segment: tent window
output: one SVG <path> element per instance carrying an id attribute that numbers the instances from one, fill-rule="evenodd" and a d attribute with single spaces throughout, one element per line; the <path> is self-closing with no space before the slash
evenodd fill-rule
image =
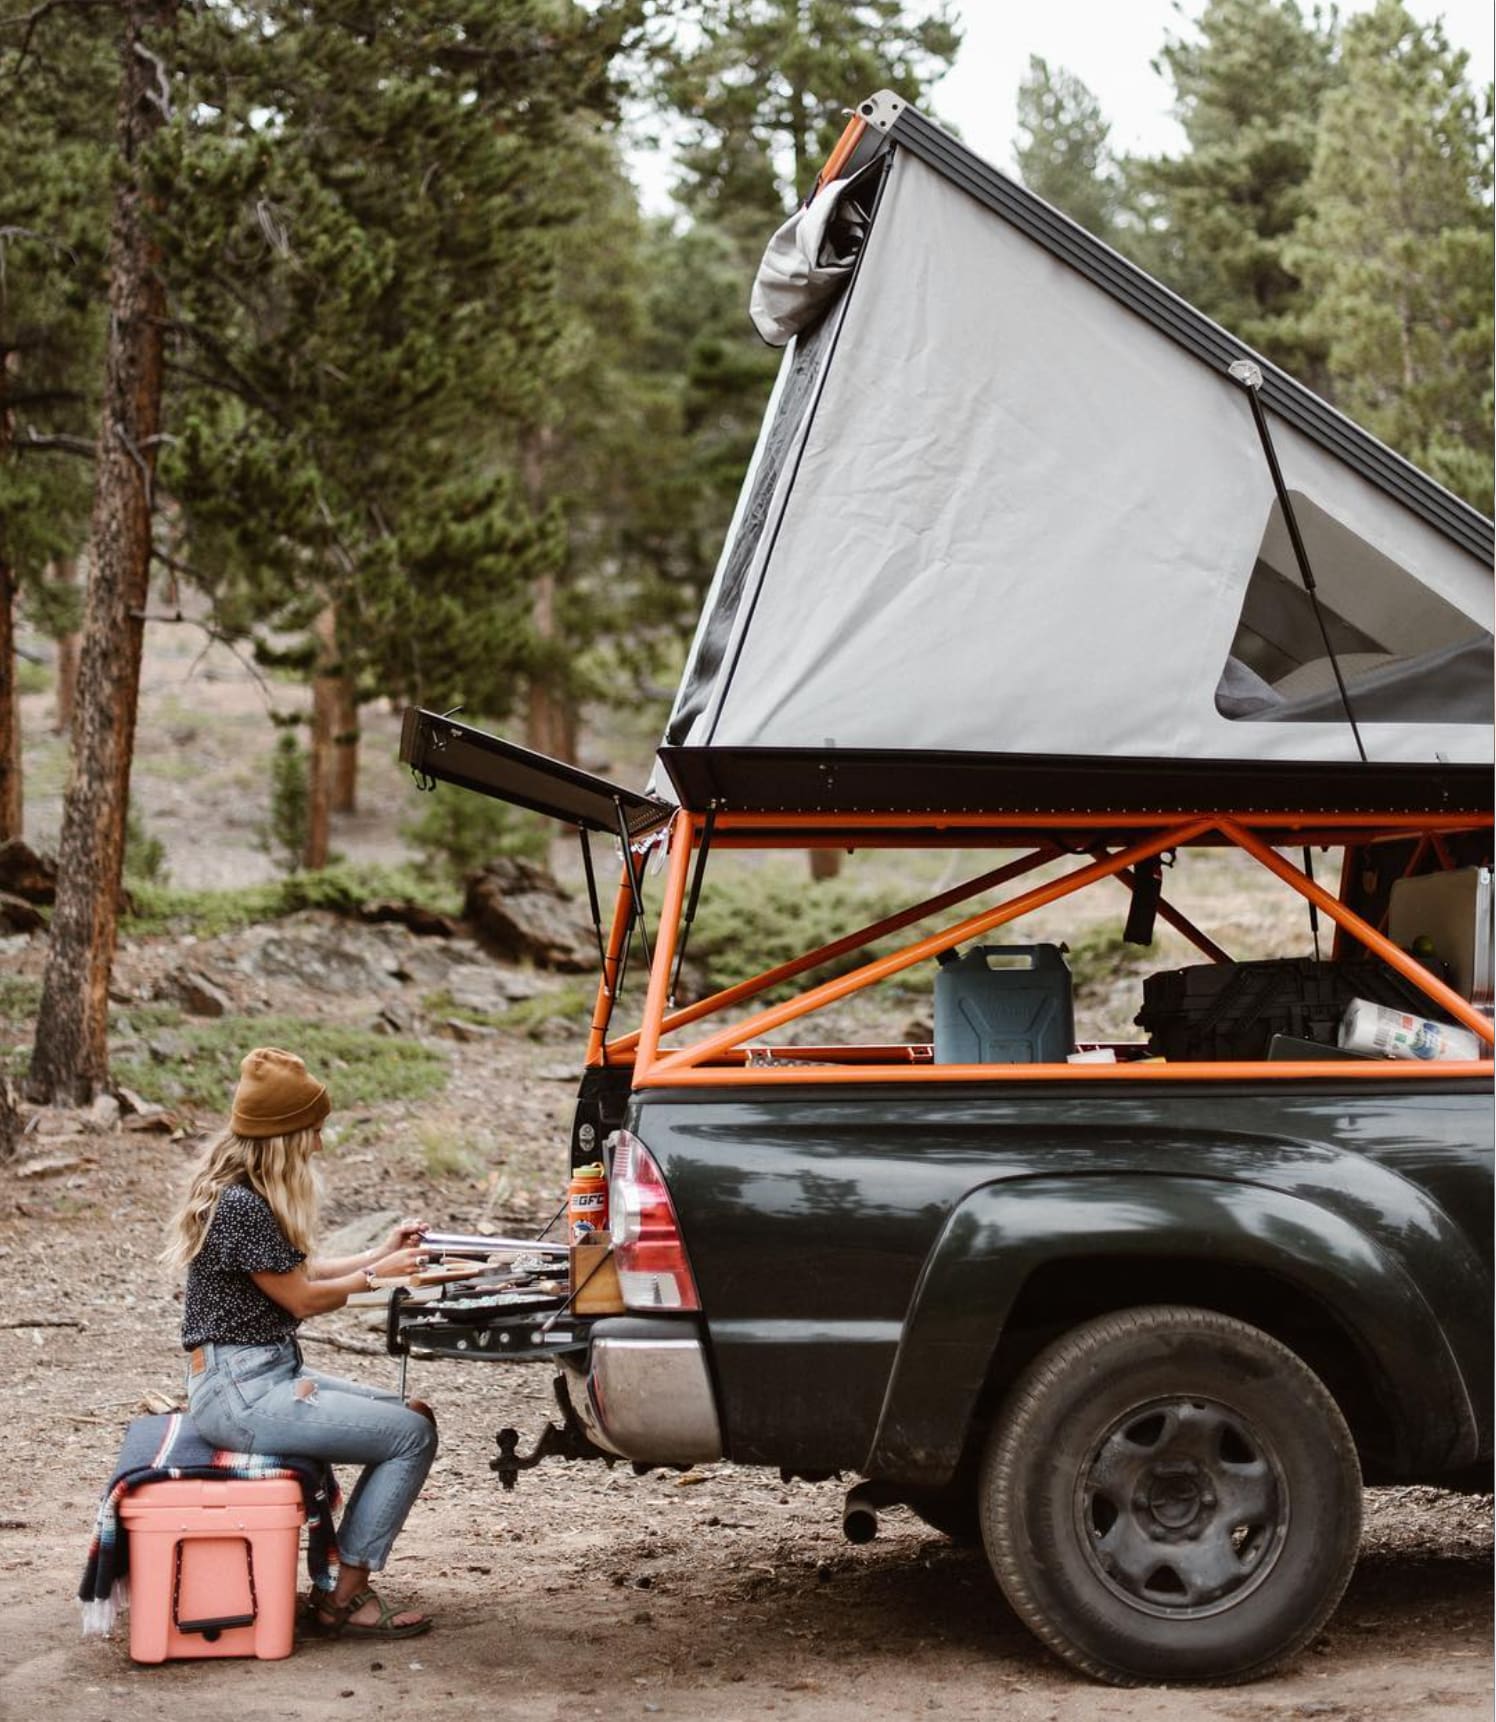
<path id="1" fill-rule="evenodd" d="M 1492 635 L 1298 492 L 1293 503 L 1315 578 L 1322 614 L 1358 720 L 1371 722 L 1492 723 Z M 1216 709 L 1227 719 L 1258 722 L 1337 722 L 1345 715 L 1313 607 L 1300 579 L 1281 508 L 1275 501 L 1268 518 L 1230 652 L 1215 693 Z"/>

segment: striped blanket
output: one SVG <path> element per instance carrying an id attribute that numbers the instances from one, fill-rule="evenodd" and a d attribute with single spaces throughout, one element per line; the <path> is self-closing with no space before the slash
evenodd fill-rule
<path id="1" fill-rule="evenodd" d="M 341 1499 L 332 1469 L 320 1460 L 218 1450 L 205 1441 L 186 1414 L 139 1416 L 129 1423 L 112 1477 L 101 1498 L 79 1595 L 85 1636 L 110 1632 L 119 1610 L 128 1606 L 128 1545 L 118 1510 L 127 1491 L 149 1483 L 180 1479 L 225 1479 L 294 1478 L 301 1485 L 308 1526 L 307 1560 L 310 1577 L 319 1588 L 332 1588 L 335 1553 L 333 1514 Z"/>

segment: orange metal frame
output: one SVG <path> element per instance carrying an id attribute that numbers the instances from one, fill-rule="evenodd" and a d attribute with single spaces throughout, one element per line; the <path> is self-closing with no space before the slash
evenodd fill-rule
<path id="1" fill-rule="evenodd" d="M 849 159 L 866 131 L 866 121 L 860 116 L 854 115 L 845 126 L 817 178 L 809 202 L 813 200 L 823 187 L 838 178 L 843 167 Z"/>
<path id="2" fill-rule="evenodd" d="M 832 979 L 681 1046 L 665 1046 L 664 1036 L 746 1001 L 789 979 L 1060 858 L 1058 845 L 1042 841 L 1024 856 L 689 1006 L 673 1010 L 668 995 L 692 857 L 702 831 L 703 817 L 682 809 L 670 827 L 668 867 L 641 1027 L 612 1041 L 606 1039 L 631 921 L 627 871 L 619 891 L 588 1046 L 588 1064 L 631 1063 L 635 1088 L 736 1084 L 944 1081 L 1115 1081 L 1285 1079 L 1418 1079 L 1491 1075 L 1490 1061 L 1343 1061 L 1121 1062 L 1113 1064 L 936 1065 L 912 1047 L 769 1047 L 759 1044 L 771 1031 L 1107 877 L 1130 885 L 1133 867 L 1167 851 L 1212 838 L 1243 850 L 1331 918 L 1340 933 L 1355 938 L 1491 1047 L 1496 1036 L 1486 1016 L 1283 857 L 1261 833 L 1300 842 L 1308 829 L 1327 842 L 1418 834 L 1445 849 L 1437 834 L 1489 827 L 1467 815 L 1358 815 L 1214 813 L 1184 820 L 1156 815 L 846 815 L 829 831 L 825 816 L 717 814 L 713 847 L 903 845 L 905 832 L 983 833 L 1133 829 L 1138 839 L 1112 854 L 1096 849 L 1090 862 Z M 1169 905 L 1160 902 L 1159 913 L 1215 961 L 1228 960 L 1224 951 Z M 832 1067 L 797 1068 L 820 1059 Z M 772 1067 L 754 1060 L 771 1055 Z"/>

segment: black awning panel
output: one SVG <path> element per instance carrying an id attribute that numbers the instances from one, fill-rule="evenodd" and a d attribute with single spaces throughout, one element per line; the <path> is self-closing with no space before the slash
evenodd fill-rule
<path id="1" fill-rule="evenodd" d="M 672 805 L 454 720 L 419 708 L 407 708 L 403 716 L 399 758 L 418 773 L 590 830 L 618 835 L 621 815 L 630 837 L 641 837 L 667 823 L 674 813 Z"/>

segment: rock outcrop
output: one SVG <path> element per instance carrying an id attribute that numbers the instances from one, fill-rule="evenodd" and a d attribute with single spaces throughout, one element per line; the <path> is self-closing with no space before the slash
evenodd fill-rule
<path id="1" fill-rule="evenodd" d="M 595 935 L 585 909 L 565 891 L 545 868 L 518 858 L 501 856 L 468 880 L 463 914 L 485 946 L 503 960 L 533 963 L 536 967 L 571 973 L 585 972 L 598 966 Z"/>

